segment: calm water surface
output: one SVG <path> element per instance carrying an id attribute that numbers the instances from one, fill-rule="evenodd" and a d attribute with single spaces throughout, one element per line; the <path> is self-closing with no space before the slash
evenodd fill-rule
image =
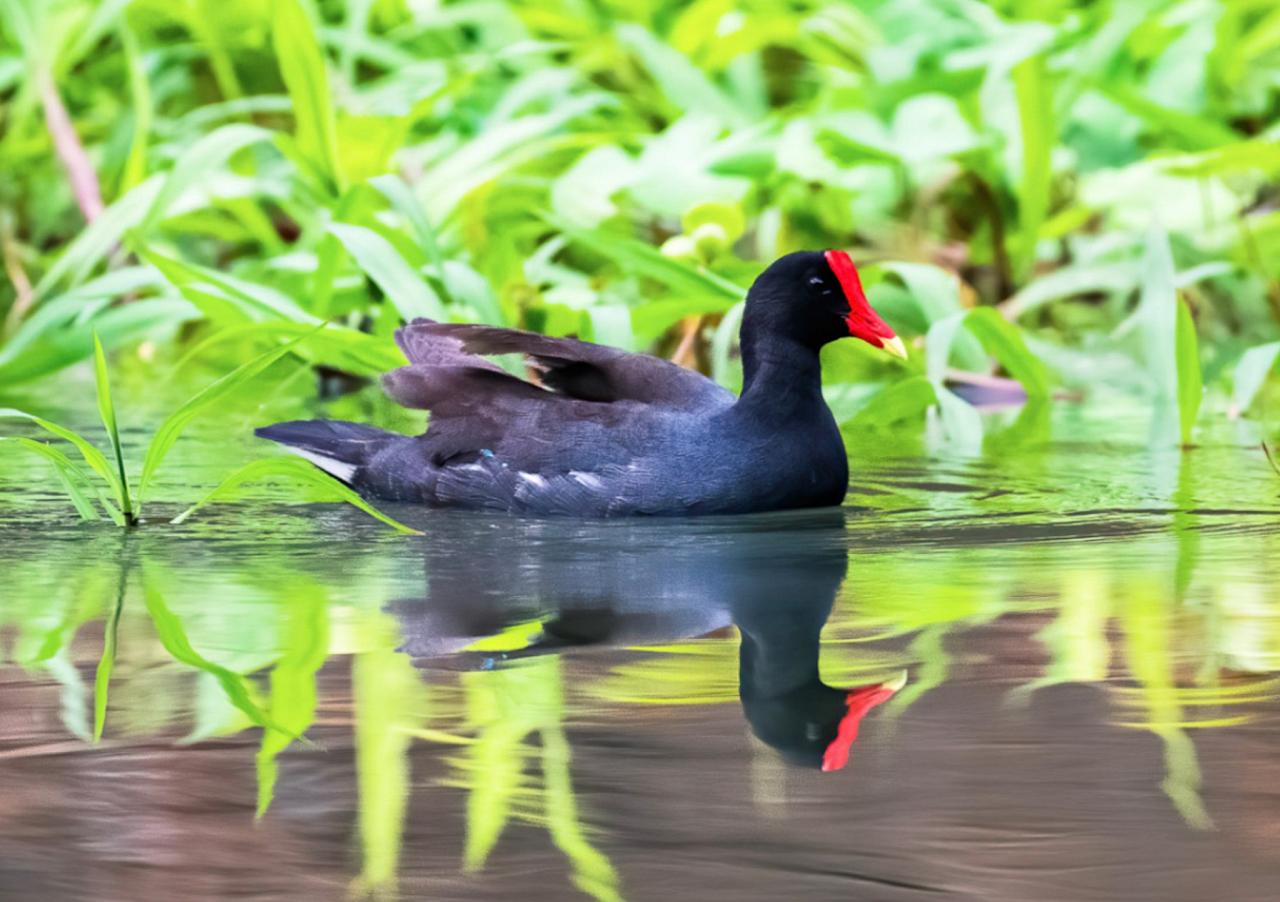
<path id="1" fill-rule="evenodd" d="M 164 521 L 258 445 L 207 433 L 183 439 L 144 526 L 130 533 L 76 521 L 39 462 L 0 458 L 0 900 L 93 900 L 406 898 L 671 899 L 1273 900 L 1280 893 L 1280 487 L 1246 426 L 1222 428 L 1186 454 L 1150 451 L 1125 412 L 1055 411 L 1052 441 L 994 437 L 984 455 L 965 456 L 880 438 L 852 443 L 853 490 L 843 510 L 736 518 L 591 524 L 395 509 L 425 534 L 406 538 L 338 505 L 290 504 L 288 489 L 208 509 L 179 527 Z M 866 718 L 843 771 L 816 769 L 848 689 L 905 673 L 907 686 Z M 93 396 L 70 391 L 63 421 L 88 424 Z M 280 418 L 266 401 L 242 425 Z"/>

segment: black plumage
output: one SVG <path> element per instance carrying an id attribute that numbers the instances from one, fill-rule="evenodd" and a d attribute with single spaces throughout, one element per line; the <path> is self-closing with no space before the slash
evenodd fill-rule
<path id="1" fill-rule="evenodd" d="M 833 339 L 853 335 L 900 354 L 901 343 L 868 306 L 848 257 L 840 252 L 790 254 L 776 262 L 758 278 L 748 293 L 741 335 L 745 387 L 739 398 L 700 374 L 661 359 L 581 341 L 488 326 L 415 320 L 396 333 L 409 364 L 384 376 L 387 394 L 404 406 L 431 411 L 424 436 L 400 436 L 357 425 L 320 421 L 284 423 L 257 430 L 257 434 L 287 445 L 370 497 L 448 507 L 496 510 L 535 515 L 609 516 L 735 513 L 839 504 L 847 489 L 847 462 L 839 430 L 821 395 L 820 348 Z M 536 382 L 513 376 L 486 357 L 522 354 Z"/>

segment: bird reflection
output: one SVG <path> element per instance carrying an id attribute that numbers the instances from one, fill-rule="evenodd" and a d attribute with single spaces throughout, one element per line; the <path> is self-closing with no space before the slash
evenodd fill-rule
<path id="1" fill-rule="evenodd" d="M 442 514 L 426 526 L 424 597 L 395 602 L 390 606 L 401 622 L 405 650 L 423 667 L 454 656 L 485 667 L 527 656 L 606 646 L 614 647 L 664 643 L 701 636 L 733 624 L 740 631 L 739 693 L 745 716 L 754 734 L 793 764 L 833 771 L 844 765 L 864 714 L 893 695 L 901 682 L 841 689 L 824 684 L 819 677 L 820 636 L 849 563 L 842 510 L 691 520 L 592 522 L 507 520 L 468 514 Z M 479 640 L 528 621 L 540 621 L 541 631 L 525 647 L 503 653 L 466 651 Z"/>

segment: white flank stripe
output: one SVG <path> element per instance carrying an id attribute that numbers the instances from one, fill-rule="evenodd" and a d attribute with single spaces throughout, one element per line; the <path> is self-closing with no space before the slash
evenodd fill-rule
<path id="1" fill-rule="evenodd" d="M 349 482 L 356 469 L 356 465 L 351 463 L 338 460 L 312 451 L 290 446 L 286 446 L 291 452 L 311 462 L 324 471 L 345 482 Z"/>

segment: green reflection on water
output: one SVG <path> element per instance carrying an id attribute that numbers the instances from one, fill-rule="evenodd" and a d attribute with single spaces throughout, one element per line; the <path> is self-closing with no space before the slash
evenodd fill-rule
<path id="1" fill-rule="evenodd" d="M 465 672 L 417 669 L 397 648 L 403 640 L 388 603 L 424 594 L 422 549 L 442 536 L 400 540 L 333 508 L 247 505 L 174 529 L 145 525 L 125 540 L 107 527 L 32 520 L 30 498 L 0 510 L 7 537 L 1 556 L 10 589 L 0 601 L 0 630 L 9 635 L 12 663 L 58 687 L 61 724 L 70 735 L 86 742 L 105 729 L 107 743 L 154 736 L 188 742 L 258 730 L 256 811 L 267 818 L 287 781 L 279 763 L 321 723 L 348 722 L 354 734 L 361 868 L 352 889 L 359 894 L 394 896 L 405 832 L 414 749 L 457 750 L 434 783 L 466 792 L 466 836 L 459 867 L 481 872 L 512 823 L 535 826 L 565 855 L 573 883 L 596 899 L 618 898 L 624 889 L 573 789 L 571 738 L 582 719 L 622 723 L 634 709 L 737 703 L 737 638 L 725 630 L 617 643 L 589 680 L 569 681 L 569 658 L 547 655 L 477 672 L 473 662 L 535 642 L 543 617 L 521 610 L 457 646 Z M 960 461 L 911 453 L 895 458 L 855 457 L 855 505 L 868 509 L 848 519 L 849 570 L 824 635 L 820 669 L 825 683 L 852 686 L 907 667 L 912 680 L 864 731 L 876 742 L 944 686 L 1000 680 L 1012 707 L 1037 705 L 1037 690 L 1065 683 L 1096 685 L 1109 701 L 1112 726 L 1146 731 L 1162 743 L 1151 776 L 1190 827 L 1210 828 L 1194 738 L 1198 730 L 1231 730 L 1280 694 L 1280 600 L 1272 573 L 1280 546 L 1280 508 L 1265 460 L 1250 445 L 1208 444 L 1183 454 L 1163 454 L 1100 438 L 1083 413 L 1078 441 L 1003 443 L 994 428 L 987 456 Z M 329 664 L 345 686 L 343 660 L 350 660 L 350 711 L 325 679 Z"/>

